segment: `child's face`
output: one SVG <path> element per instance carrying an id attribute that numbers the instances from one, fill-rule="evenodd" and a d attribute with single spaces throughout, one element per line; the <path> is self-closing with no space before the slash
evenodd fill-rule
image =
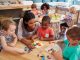
<path id="1" fill-rule="evenodd" d="M 64 32 L 65 32 L 66 28 L 67 27 L 61 26 L 60 27 L 61 31 Z"/>
<path id="2" fill-rule="evenodd" d="M 15 25 L 10 25 L 7 31 L 7 33 L 12 34 L 14 34 L 15 33 L 16 27 Z"/>
<path id="3" fill-rule="evenodd" d="M 45 12 L 47 9 L 45 5 L 44 8 Z"/>
<path id="4" fill-rule="evenodd" d="M 74 45 L 78 44 L 78 40 L 73 40 L 69 37 L 67 37 L 71 45 Z"/>
<path id="5" fill-rule="evenodd" d="M 46 21 L 42 23 L 42 28 L 45 29 L 46 29 L 50 26 L 49 22 Z"/>
<path id="6" fill-rule="evenodd" d="M 25 23 L 29 25 L 27 26 L 31 29 L 34 29 L 35 27 L 35 19 L 32 19 L 27 22 L 29 23 Z"/>
<path id="7" fill-rule="evenodd" d="M 42 11 L 43 15 L 44 14 L 48 11 L 46 7 L 44 5 L 44 9 Z"/>

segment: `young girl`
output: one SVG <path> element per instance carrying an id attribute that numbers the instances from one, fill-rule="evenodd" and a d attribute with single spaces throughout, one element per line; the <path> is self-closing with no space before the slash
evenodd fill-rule
<path id="1" fill-rule="evenodd" d="M 41 6 L 41 8 L 43 16 L 48 15 L 48 11 L 50 7 L 49 8 L 49 4 L 45 3 Z"/>
<path id="2" fill-rule="evenodd" d="M 50 26 L 50 17 L 48 16 L 44 16 L 42 20 L 42 22 L 41 27 L 39 27 L 37 32 L 38 36 L 40 39 L 41 40 L 47 41 L 54 40 L 54 32 L 52 28 Z"/>
<path id="3" fill-rule="evenodd" d="M 18 27 L 18 37 L 20 41 L 31 49 L 36 48 L 33 46 L 32 45 L 33 40 L 32 40 L 36 34 L 37 30 L 37 29 L 39 26 L 39 24 L 35 22 L 35 16 L 32 12 L 28 12 L 26 11 L 23 18 L 20 20 Z"/>
<path id="4" fill-rule="evenodd" d="M 65 47 L 63 51 L 62 56 L 57 52 L 56 53 L 53 49 L 52 55 L 58 60 L 79 60 L 80 56 L 80 47 L 79 43 L 80 33 L 80 28 L 76 26 L 75 26 L 71 28 L 66 32 L 67 38 L 69 40 L 64 40 L 65 46 Z"/>
<path id="5" fill-rule="evenodd" d="M 0 40 L 1 44 L 0 45 L 3 50 L 14 53 L 25 53 L 24 49 L 20 49 L 15 47 L 17 41 L 17 37 L 15 33 L 16 25 L 12 20 L 4 20 L 2 24 L 1 23 L 2 29 L 0 32 Z"/>

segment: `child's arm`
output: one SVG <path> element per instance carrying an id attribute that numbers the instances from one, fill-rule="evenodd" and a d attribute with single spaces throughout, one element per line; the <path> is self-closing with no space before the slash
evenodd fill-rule
<path id="1" fill-rule="evenodd" d="M 41 36 L 41 40 L 46 41 L 53 41 L 54 40 L 53 37 L 47 38 L 42 38 Z"/>
<path id="2" fill-rule="evenodd" d="M 4 50 L 12 53 L 18 53 L 22 54 L 26 52 L 22 49 L 17 48 L 15 47 L 11 47 L 7 45 L 6 41 L 4 36 L 0 36 L 0 38 L 1 44 Z"/>
<path id="3" fill-rule="evenodd" d="M 63 43 L 65 41 L 61 40 L 53 40 L 55 41 L 51 41 L 51 43 Z"/>
<path id="4" fill-rule="evenodd" d="M 53 51 L 51 54 L 53 55 L 56 60 L 64 60 L 61 53 L 59 51 L 55 52 L 57 51 Z"/>

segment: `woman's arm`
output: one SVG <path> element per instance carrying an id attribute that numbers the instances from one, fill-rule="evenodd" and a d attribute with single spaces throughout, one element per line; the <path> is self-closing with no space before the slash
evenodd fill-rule
<path id="1" fill-rule="evenodd" d="M 31 39 L 33 40 L 39 37 L 37 35 L 36 33 L 35 35 L 33 35 Z"/>
<path id="2" fill-rule="evenodd" d="M 24 38 L 19 41 L 24 44 L 29 48 L 31 49 L 35 48 L 32 44 L 32 40 L 29 40 L 25 38 Z"/>

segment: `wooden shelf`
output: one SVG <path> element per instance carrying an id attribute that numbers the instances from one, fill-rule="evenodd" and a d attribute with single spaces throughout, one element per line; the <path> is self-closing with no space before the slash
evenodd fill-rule
<path id="1" fill-rule="evenodd" d="M 4 10 L 11 9 L 21 9 L 29 7 L 30 6 L 19 4 L 12 4 L 10 5 L 0 5 L 0 10 Z"/>

